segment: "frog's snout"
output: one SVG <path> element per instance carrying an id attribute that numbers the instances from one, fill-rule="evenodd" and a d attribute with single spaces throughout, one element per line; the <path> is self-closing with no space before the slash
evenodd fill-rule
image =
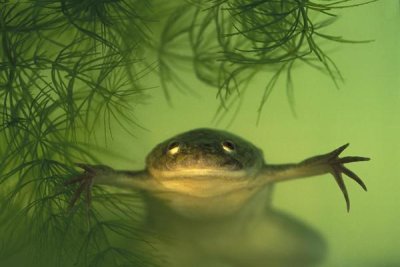
<path id="1" fill-rule="evenodd" d="M 188 168 L 211 168 L 229 170 L 239 170 L 243 168 L 243 164 L 239 160 L 235 158 L 235 144 L 231 141 L 223 141 L 217 144 L 213 143 L 191 144 L 187 144 L 183 142 L 176 141 L 172 141 L 166 146 L 165 153 L 168 158 L 167 162 L 168 169 L 181 168 L 183 167 Z"/>
<path id="2" fill-rule="evenodd" d="M 183 142 L 173 140 L 166 147 L 165 152 L 167 155 L 172 156 L 180 154 L 191 154 L 195 156 L 197 155 L 206 154 L 210 155 L 217 154 L 234 154 L 236 151 L 236 147 L 235 143 L 229 140 L 225 140 L 219 143 L 207 143 L 191 144 L 187 144 Z"/>

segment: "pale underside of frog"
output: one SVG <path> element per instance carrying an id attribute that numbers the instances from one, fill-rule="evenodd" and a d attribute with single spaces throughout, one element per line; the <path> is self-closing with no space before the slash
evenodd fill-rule
<path id="1" fill-rule="evenodd" d="M 331 173 L 344 195 L 348 211 L 350 207 L 349 199 L 342 175 L 344 174 L 355 181 L 366 191 L 366 186 L 356 174 L 343 165 L 347 163 L 370 160 L 369 158 L 354 156 L 338 157 L 348 144 L 326 154 L 311 157 L 298 163 L 273 165 L 265 163 L 262 151 L 249 142 L 228 132 L 210 129 L 196 129 L 175 136 L 157 145 L 147 156 L 145 170 L 125 171 L 116 170 L 104 165 L 76 164 L 86 171 L 66 183 L 79 183 L 79 187 L 72 201 L 73 205 L 85 189 L 89 198 L 92 185 L 109 185 L 143 192 L 149 215 L 143 228 L 152 231 L 158 236 L 169 236 L 164 240 L 154 240 L 155 245 L 164 255 L 160 265 L 177 267 L 191 266 L 312 266 L 320 262 L 326 251 L 325 242 L 319 234 L 308 226 L 271 208 L 269 200 L 273 183 Z"/>

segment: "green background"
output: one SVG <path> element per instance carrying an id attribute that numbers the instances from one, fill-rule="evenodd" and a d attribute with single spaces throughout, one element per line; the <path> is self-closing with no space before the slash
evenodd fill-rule
<path id="1" fill-rule="evenodd" d="M 372 161 L 352 164 L 350 168 L 364 180 L 368 188 L 367 193 L 351 180 L 346 180 L 351 200 L 350 214 L 346 212 L 344 199 L 333 178 L 328 175 L 282 183 L 276 186 L 273 204 L 277 209 L 283 210 L 310 224 L 324 235 L 329 245 L 329 254 L 323 267 L 346 266 L 400 266 L 400 142 L 400 11 L 399 2 L 394 0 L 383 0 L 369 5 L 343 10 L 339 19 L 329 33 L 353 40 L 375 40 L 366 44 L 333 44 L 330 53 L 345 77 L 345 81 L 337 91 L 330 79 L 317 71 L 300 65 L 294 71 L 294 78 L 297 119 L 292 115 L 287 101 L 283 82 L 278 84 L 264 108 L 259 125 L 256 125 L 257 110 L 268 76 L 258 76 L 250 85 L 243 105 L 235 121 L 228 127 L 228 119 L 216 125 L 212 120 L 219 103 L 215 97 L 216 91 L 193 79 L 188 82 L 197 94 L 172 92 L 172 106 L 167 103 L 158 88 L 152 89 L 146 105 L 138 106 L 136 113 L 139 122 L 149 130 L 138 130 L 135 139 L 118 132 L 111 145 L 115 151 L 122 153 L 131 160 L 104 162 L 115 167 L 135 169 L 144 167 L 144 157 L 154 145 L 177 133 L 199 127 L 209 127 L 226 129 L 251 141 L 263 150 L 267 162 L 276 163 L 296 162 L 313 155 L 327 152 L 349 141 L 350 145 L 343 155 L 356 155 L 372 157 Z M 155 84 L 153 78 L 147 77 L 149 85 Z M 181 72 L 182 77 L 190 77 L 189 73 Z"/>
<path id="2" fill-rule="evenodd" d="M 146 154 L 158 143 L 173 135 L 193 128 L 208 127 L 228 130 L 250 141 L 263 150 L 266 162 L 277 163 L 297 162 L 311 156 L 328 152 L 348 142 L 352 145 L 343 154 L 371 157 L 372 161 L 352 164 L 350 168 L 364 180 L 368 188 L 367 194 L 351 180 L 346 180 L 351 200 L 351 212 L 347 213 L 343 197 L 332 176 L 326 175 L 282 183 L 275 187 L 273 206 L 277 209 L 285 211 L 304 221 L 322 233 L 329 245 L 329 254 L 322 267 L 400 266 L 400 193 L 400 141 L 400 6 L 397 0 L 382 0 L 365 6 L 344 9 L 340 13 L 340 18 L 329 30 L 329 34 L 342 36 L 352 40 L 374 40 L 374 42 L 361 44 L 346 44 L 327 42 L 323 46 L 339 67 L 346 80 L 337 90 L 330 79 L 314 69 L 298 64 L 293 72 L 297 117 L 293 116 L 286 97 L 284 81 L 278 83 L 264 107 L 260 121 L 257 126 L 257 110 L 266 84 L 272 72 L 264 72 L 254 78 L 244 96 L 244 103 L 233 123 L 229 123 L 233 111 L 228 112 L 226 118 L 217 124 L 213 119 L 220 102 L 216 97 L 216 89 L 208 87 L 194 78 L 191 72 L 179 72 L 192 91 L 171 91 L 172 103 L 167 103 L 163 94 L 156 74 L 147 75 L 141 82 L 147 87 L 149 96 L 142 105 L 138 105 L 134 111 L 137 121 L 147 129 L 136 128 L 134 138 L 121 130 L 114 130 L 112 139 L 107 141 L 106 148 L 116 154 L 99 156 L 103 164 L 123 169 L 143 169 Z M 12 259 L 3 266 L 18 266 Z M 157 34 L 157 27 L 155 23 L 153 31 Z"/>

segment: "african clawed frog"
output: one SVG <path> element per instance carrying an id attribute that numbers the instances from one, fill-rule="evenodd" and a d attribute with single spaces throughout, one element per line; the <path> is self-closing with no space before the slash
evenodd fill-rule
<path id="1" fill-rule="evenodd" d="M 89 191 L 92 184 L 101 184 L 143 191 L 148 210 L 148 219 L 143 227 L 152 231 L 157 235 L 170 237 L 154 246 L 165 252 L 165 258 L 160 265 L 177 267 L 198 266 L 312 266 L 321 260 L 325 252 L 325 243 L 318 233 L 304 224 L 271 208 L 269 202 L 272 184 L 281 181 L 331 173 L 342 191 L 349 209 L 349 199 L 342 175 L 346 175 L 366 190 L 364 183 L 357 175 L 344 166 L 345 163 L 370 160 L 364 157 L 338 157 L 347 144 L 329 153 L 312 157 L 295 164 L 274 165 L 265 163 L 262 151 L 251 143 L 233 134 L 224 131 L 209 129 L 196 129 L 175 136 L 157 145 L 147 156 L 145 169 L 136 171 L 119 171 L 103 165 L 77 164 L 86 171 L 81 175 L 71 180 L 71 183 L 79 183 L 78 196 L 86 187 Z"/>

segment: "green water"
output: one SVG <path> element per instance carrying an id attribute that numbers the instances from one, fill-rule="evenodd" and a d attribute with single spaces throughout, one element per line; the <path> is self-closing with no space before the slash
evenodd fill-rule
<path id="1" fill-rule="evenodd" d="M 265 160 L 270 163 L 296 162 L 313 155 L 327 152 L 349 141 L 350 147 L 345 151 L 346 155 L 357 155 L 371 157 L 371 162 L 355 163 L 351 167 L 366 183 L 369 192 L 364 192 L 357 184 L 347 180 L 351 203 L 351 211 L 347 213 L 342 195 L 334 180 L 328 175 L 286 182 L 276 186 L 273 198 L 273 205 L 276 209 L 284 211 L 309 224 L 324 236 L 329 246 L 329 253 L 322 267 L 400 266 L 399 248 L 400 244 L 400 176 L 400 145 L 398 141 L 400 134 L 400 3 L 395 0 L 383 0 L 364 6 L 342 10 L 340 18 L 330 30 L 335 35 L 340 35 L 353 40 L 374 40 L 374 42 L 361 44 L 326 44 L 330 49 L 330 54 L 346 79 L 338 91 L 328 77 L 313 69 L 298 65 L 293 72 L 297 117 L 293 117 L 286 95 L 283 82 L 278 83 L 264 107 L 260 120 L 257 126 L 257 109 L 268 77 L 260 74 L 254 78 L 244 96 L 244 102 L 234 122 L 229 124 L 232 112 L 228 112 L 227 117 L 217 124 L 212 120 L 220 102 L 215 98 L 216 90 L 203 84 L 186 72 L 179 72 L 196 94 L 188 92 L 170 91 L 172 103 L 168 104 L 159 87 L 147 91 L 150 96 L 144 105 L 138 105 L 134 112 L 138 122 L 148 130 L 136 129 L 134 138 L 118 128 L 113 134 L 114 139 L 107 141 L 106 148 L 126 158 L 117 160 L 114 156 L 99 156 L 102 163 L 121 169 L 143 169 L 145 156 L 154 145 L 177 133 L 200 127 L 226 129 L 252 142 L 264 151 Z M 156 76 L 145 76 L 142 82 L 150 87 L 159 86 Z M 21 257 L 7 259 L 4 266 L 22 266 Z"/>
<path id="2" fill-rule="evenodd" d="M 334 181 L 329 175 L 279 184 L 276 188 L 273 205 L 294 215 L 318 229 L 325 237 L 329 245 L 329 254 L 323 267 L 346 266 L 400 266 L 400 213 L 399 174 L 400 144 L 398 140 L 400 133 L 400 13 L 398 1 L 381 1 L 373 4 L 345 11 L 338 23 L 336 32 L 351 39 L 374 39 L 373 43 L 356 45 L 342 45 L 331 54 L 345 76 L 345 82 L 337 91 L 327 77 L 307 68 L 297 69 L 294 75 L 297 117 L 293 117 L 288 106 L 285 91 L 278 87 L 272 94 L 262 116 L 260 124 L 256 126 L 256 111 L 265 81 L 261 78 L 251 83 L 252 95 L 247 94 L 245 103 L 235 121 L 228 129 L 252 141 L 263 150 L 267 162 L 276 163 L 295 162 L 312 155 L 325 152 L 349 141 L 350 147 L 346 153 L 372 157 L 370 162 L 351 165 L 367 184 L 368 192 L 363 192 L 353 181 L 347 181 L 352 205 L 350 213 L 346 212 L 344 201 Z M 151 131 L 141 134 L 139 140 L 125 139 L 118 142 L 120 148 L 129 144 L 137 150 L 132 157 L 138 167 L 142 166 L 142 153 L 149 151 L 154 144 L 176 133 L 201 126 L 215 127 L 210 121 L 218 103 L 210 101 L 216 92 L 193 80 L 191 84 L 200 96 L 193 97 L 174 92 L 173 109 L 167 105 L 162 96 L 155 94 L 151 100 L 152 104 L 137 110 L 140 117 Z M 222 123 L 216 127 L 225 129 Z"/>

